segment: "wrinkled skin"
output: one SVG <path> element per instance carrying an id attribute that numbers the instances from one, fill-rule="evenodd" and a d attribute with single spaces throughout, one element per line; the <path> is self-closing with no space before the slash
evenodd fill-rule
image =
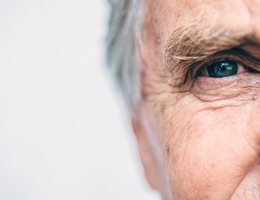
<path id="1" fill-rule="evenodd" d="M 144 0 L 141 28 L 141 34 L 142 44 L 139 45 L 140 59 L 138 67 L 140 72 L 140 90 L 142 97 L 135 115 L 132 116 L 133 127 L 137 140 L 146 177 L 150 185 L 161 193 L 163 200 L 221 199 L 260 199 L 260 72 L 260 65 L 254 65 L 255 72 L 240 72 L 236 75 L 217 79 L 202 75 L 195 76 L 186 83 L 187 88 L 183 90 L 170 84 L 173 78 L 184 76 L 180 70 L 171 75 L 164 57 L 164 47 L 175 29 L 192 23 L 200 26 L 200 22 L 213 27 L 224 27 L 232 33 L 247 30 L 251 31 L 255 37 L 255 43 L 243 44 L 240 48 L 260 61 L 260 0 L 227 0 L 223 1 L 213 0 Z M 241 63 L 248 63 L 247 58 L 242 58 Z M 252 67 L 249 62 L 248 67 Z"/>

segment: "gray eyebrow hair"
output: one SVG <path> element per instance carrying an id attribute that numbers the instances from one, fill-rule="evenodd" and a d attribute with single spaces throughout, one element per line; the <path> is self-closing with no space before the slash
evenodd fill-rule
<path id="1" fill-rule="evenodd" d="M 254 43 L 258 42 L 252 30 L 247 30 L 241 31 L 229 30 L 226 28 L 220 27 L 222 28 L 200 27 L 196 24 L 190 24 L 190 25 L 177 28 L 172 32 L 170 37 L 167 41 L 165 46 L 163 50 L 164 58 L 164 62 L 167 67 L 172 74 L 181 74 L 179 78 L 187 73 L 194 65 L 219 52 L 231 49 L 245 44 Z M 186 77 L 177 86 L 181 87 L 190 77 Z"/>

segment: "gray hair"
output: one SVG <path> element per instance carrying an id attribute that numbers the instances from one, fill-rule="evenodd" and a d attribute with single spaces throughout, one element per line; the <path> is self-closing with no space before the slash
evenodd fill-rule
<path id="1" fill-rule="evenodd" d="M 109 26 L 106 41 L 106 47 L 107 45 L 106 53 L 108 68 L 111 73 L 116 84 L 119 89 L 123 95 L 128 106 L 131 108 L 135 107 L 136 104 L 140 96 L 139 88 L 139 81 L 136 64 L 137 56 L 137 45 L 139 37 L 140 11 L 141 4 L 141 0 L 109 0 L 111 7 L 110 13 Z"/>

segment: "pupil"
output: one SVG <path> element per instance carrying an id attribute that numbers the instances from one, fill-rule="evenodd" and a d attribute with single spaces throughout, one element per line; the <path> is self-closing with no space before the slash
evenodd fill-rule
<path id="1" fill-rule="evenodd" d="M 227 67 L 223 66 L 222 65 L 221 72 L 223 72 L 227 69 L 225 68 Z"/>
<path id="2" fill-rule="evenodd" d="M 209 77 L 218 78 L 220 78 L 235 75 L 238 73 L 238 66 L 237 62 L 233 61 L 223 61 L 221 62 L 213 63 L 213 64 L 207 67 L 207 70 Z"/>

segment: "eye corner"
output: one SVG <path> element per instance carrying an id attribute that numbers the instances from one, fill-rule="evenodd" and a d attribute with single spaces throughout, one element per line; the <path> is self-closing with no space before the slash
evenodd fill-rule
<path id="1" fill-rule="evenodd" d="M 208 77 L 207 68 L 207 67 L 208 66 L 204 65 L 202 66 L 198 69 L 196 73 L 196 77 L 202 77 L 200 76 L 207 77 Z"/>

